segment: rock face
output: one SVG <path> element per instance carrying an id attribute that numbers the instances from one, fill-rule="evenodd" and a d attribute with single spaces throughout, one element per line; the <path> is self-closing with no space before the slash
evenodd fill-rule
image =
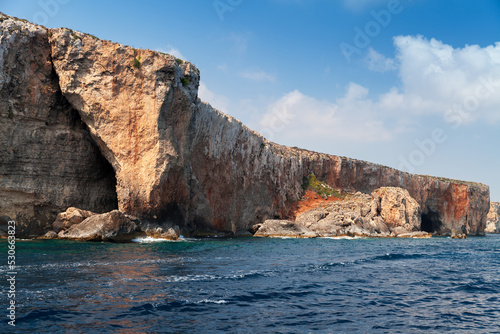
<path id="1" fill-rule="evenodd" d="M 500 203 L 496 202 L 491 202 L 490 209 L 490 210 L 487 216 L 487 222 L 485 230 L 485 233 L 500 233 Z"/>
<path id="2" fill-rule="evenodd" d="M 116 210 L 110 212 L 91 216 L 80 223 L 72 226 L 67 231 L 62 231 L 58 234 L 58 238 L 85 241 L 130 241 L 136 234 L 139 230 L 139 221 L 135 218 Z"/>
<path id="3" fill-rule="evenodd" d="M 380 187 L 400 187 L 406 189 L 422 208 L 421 230 L 443 234 L 462 233 L 483 234 L 489 203 L 489 188 L 484 185 L 411 174 L 368 162 L 285 147 L 268 141 L 233 118 L 222 113 L 198 99 L 199 71 L 191 64 L 154 51 L 136 49 L 63 28 L 50 30 L 2 16 L 1 64 L 0 121 L 7 131 L 0 135 L 0 171 L 4 177 L 0 179 L 1 213 L 28 223 L 32 233 L 42 234 L 48 230 L 56 214 L 71 206 L 95 212 L 106 212 L 115 207 L 144 221 L 167 222 L 188 231 L 208 229 L 233 233 L 271 218 L 286 218 L 292 203 L 301 198 L 303 177 L 313 174 L 333 188 L 353 192 L 369 193 Z M 22 62 L 16 63 L 16 54 L 21 54 Z M 15 25 L 23 28 L 12 30 Z"/>
<path id="4" fill-rule="evenodd" d="M 97 212 L 107 212 L 117 207 L 114 172 L 95 144 L 78 113 L 68 102 L 61 92 L 51 59 L 51 47 L 48 40 L 48 31 L 41 27 L 28 23 L 12 19 L 0 14 L 0 130 L 0 213 L 16 221 L 17 236 L 42 235 L 49 229 L 57 213 L 66 210 L 70 205 Z"/>

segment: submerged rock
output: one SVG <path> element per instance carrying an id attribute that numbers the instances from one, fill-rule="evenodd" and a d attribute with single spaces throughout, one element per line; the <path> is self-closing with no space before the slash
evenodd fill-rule
<path id="1" fill-rule="evenodd" d="M 294 222 L 285 220 L 267 220 L 259 227 L 254 235 L 256 237 L 279 237 L 302 238 L 312 238 L 317 237 L 317 234 L 303 226 Z"/>

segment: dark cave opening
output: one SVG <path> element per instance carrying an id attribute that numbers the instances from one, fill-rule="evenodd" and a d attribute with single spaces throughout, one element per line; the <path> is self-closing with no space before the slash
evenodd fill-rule
<path id="1" fill-rule="evenodd" d="M 428 213 L 423 213 L 422 215 L 421 230 L 426 232 L 433 233 L 439 231 L 441 227 L 442 223 L 440 218 L 440 214 L 438 212 L 430 211 L 426 212 Z"/>

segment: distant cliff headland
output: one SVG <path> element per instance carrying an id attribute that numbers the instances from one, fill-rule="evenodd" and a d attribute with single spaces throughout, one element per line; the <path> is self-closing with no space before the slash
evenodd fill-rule
<path id="1" fill-rule="evenodd" d="M 0 221 L 16 220 L 18 236 L 29 237 L 43 236 L 85 240 L 126 240 L 139 234 L 176 239 L 181 233 L 189 235 L 244 235 L 250 232 L 271 237 L 276 230 L 296 236 L 366 235 L 370 236 L 483 235 L 490 206 L 488 185 L 413 174 L 363 161 L 287 147 L 270 142 L 235 119 L 215 109 L 198 98 L 200 72 L 193 64 L 156 51 L 136 49 L 65 28 L 52 29 L 0 14 Z M 307 200 L 317 204 L 307 207 Z"/>

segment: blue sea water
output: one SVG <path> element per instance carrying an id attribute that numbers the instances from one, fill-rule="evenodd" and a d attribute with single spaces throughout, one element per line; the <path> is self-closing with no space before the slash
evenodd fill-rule
<path id="1" fill-rule="evenodd" d="M 17 241 L 17 255 L 18 267 L 16 281 L 17 320 L 15 329 L 7 324 L 6 307 L 2 307 L 1 333 L 323 333 L 500 333 L 500 236 L 488 235 L 484 237 L 456 240 L 448 238 L 412 239 L 271 239 L 252 238 L 184 240 L 176 242 L 120 244 L 55 241 Z M 3 278 L 7 270 L 7 243 L 1 241 L 1 254 L 6 254 L 0 271 Z M 6 301 L 7 282 L 3 280 L 2 299 Z"/>

